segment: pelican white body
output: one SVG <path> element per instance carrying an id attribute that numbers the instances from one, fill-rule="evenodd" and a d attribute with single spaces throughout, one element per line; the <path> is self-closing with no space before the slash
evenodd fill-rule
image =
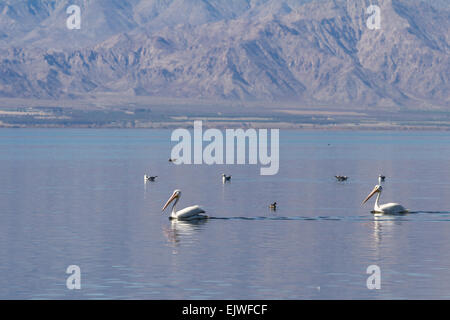
<path id="1" fill-rule="evenodd" d="M 203 213 L 206 213 L 200 206 L 196 205 L 192 206 L 176 211 L 176 205 L 179 200 L 181 196 L 181 190 L 175 190 L 172 195 L 163 207 L 163 212 L 169 204 L 173 202 L 171 214 L 169 218 L 171 219 L 182 220 L 187 221 L 185 220 L 190 220 L 205 219 L 209 217 Z"/>
<path id="2" fill-rule="evenodd" d="M 363 202 L 363 204 L 367 201 L 377 192 L 377 196 L 374 207 L 374 213 L 391 214 L 397 214 L 406 213 L 409 211 L 406 209 L 401 205 L 397 203 L 395 203 L 379 204 L 379 200 L 381 196 L 381 193 L 383 189 L 381 185 L 376 185 L 374 189 L 372 191 Z"/>

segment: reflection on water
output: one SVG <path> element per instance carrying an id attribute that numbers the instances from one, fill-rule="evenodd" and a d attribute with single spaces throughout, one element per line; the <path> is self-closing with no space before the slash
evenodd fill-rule
<path id="1" fill-rule="evenodd" d="M 171 150 L 170 130 L 0 130 L 0 292 L 0 299 L 304 299 L 450 298 L 450 178 L 448 133 L 406 132 L 280 132 L 280 172 L 274 176 L 260 176 L 258 166 L 223 165 L 219 166 L 198 165 L 182 166 L 167 162 Z M 387 176 L 383 202 L 399 202 L 413 211 L 401 216 L 374 215 L 360 204 L 381 173 Z M 184 206 L 199 203 L 211 219 L 195 221 L 169 221 L 167 212 L 161 213 L 162 206 L 174 189 L 182 189 Z M 66 289 L 66 268 L 73 264 L 81 267 L 82 290 Z M 366 269 L 370 265 L 379 265 L 382 276 L 382 290 L 368 290 Z M 143 183 L 143 173 L 159 176 L 155 182 Z M 222 184 L 221 172 L 234 176 L 231 183 Z M 336 173 L 350 177 L 345 183 L 336 183 Z M 277 201 L 276 213 L 268 205 Z"/>
<path id="2" fill-rule="evenodd" d="M 177 247 L 179 243 L 183 238 L 189 241 L 192 239 L 195 232 L 200 232 L 204 227 L 204 226 L 208 221 L 208 219 L 198 219 L 200 220 L 182 221 L 174 220 L 170 220 L 170 227 L 166 226 L 163 226 L 163 233 L 166 237 L 170 245 L 175 248 Z M 173 252 L 176 253 L 176 251 Z"/>
<path id="3" fill-rule="evenodd" d="M 404 220 L 404 215 L 400 216 L 401 215 L 386 215 L 377 213 L 373 215 L 373 222 L 371 223 L 373 226 L 373 243 L 377 244 L 377 245 L 381 244 L 382 236 L 384 234 L 388 234 L 394 232 L 396 225 L 401 226 L 402 220 Z"/>

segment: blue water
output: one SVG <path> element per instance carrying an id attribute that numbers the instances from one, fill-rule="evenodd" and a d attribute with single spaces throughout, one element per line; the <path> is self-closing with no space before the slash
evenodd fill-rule
<path id="1" fill-rule="evenodd" d="M 388 299 L 450 299 L 450 132 L 386 132 L 280 131 L 280 170 L 276 176 L 260 176 L 258 165 L 175 165 L 167 161 L 174 143 L 170 141 L 171 130 L 37 129 L 1 129 L 0 135 L 0 299 Z M 162 206 L 176 188 L 183 190 L 179 207 L 200 203 L 212 219 L 196 223 L 168 221 L 168 212 L 161 213 Z M 361 202 L 374 186 L 380 173 L 387 176 L 381 202 L 399 202 L 412 211 L 408 215 L 398 216 L 375 216 L 371 214 L 374 199 L 362 207 Z M 81 270 L 81 290 L 69 290 L 66 286 L 68 265 L 78 265 Z M 381 270 L 381 290 L 369 290 L 366 285 L 368 265 L 378 265 Z M 144 184 L 143 173 L 158 175 L 157 182 Z M 222 184 L 221 172 L 233 175 L 231 183 Z M 336 182 L 333 175 L 348 175 L 349 181 Z M 268 205 L 277 200 L 278 210 L 270 212 Z"/>

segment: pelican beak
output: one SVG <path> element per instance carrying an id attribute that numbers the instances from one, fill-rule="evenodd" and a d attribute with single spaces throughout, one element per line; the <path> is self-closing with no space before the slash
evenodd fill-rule
<path id="1" fill-rule="evenodd" d="M 166 203 L 162 209 L 163 212 L 171 202 L 179 196 L 175 193 L 169 198 L 169 199 Z"/>
<path id="2" fill-rule="evenodd" d="M 376 186 L 371 192 L 362 203 L 363 204 L 365 204 L 377 191 L 378 193 L 378 189 Z"/>

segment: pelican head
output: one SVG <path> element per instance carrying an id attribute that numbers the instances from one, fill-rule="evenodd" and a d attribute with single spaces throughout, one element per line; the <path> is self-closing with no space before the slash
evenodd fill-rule
<path id="1" fill-rule="evenodd" d="M 369 195 L 366 198 L 363 202 L 362 204 L 365 204 L 373 195 L 377 193 L 381 193 L 382 191 L 382 186 L 380 185 L 376 185 Z"/>
<path id="2" fill-rule="evenodd" d="M 170 203 L 176 199 L 177 202 L 178 200 L 181 196 L 181 190 L 176 189 L 176 191 L 175 189 L 172 195 L 165 204 L 163 208 L 162 207 L 162 211 L 164 211 Z"/>

